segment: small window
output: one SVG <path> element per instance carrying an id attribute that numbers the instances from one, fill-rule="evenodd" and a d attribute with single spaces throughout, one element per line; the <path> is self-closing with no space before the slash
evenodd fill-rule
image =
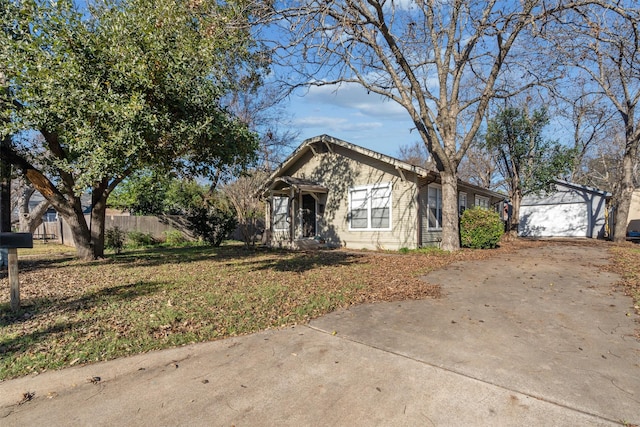
<path id="1" fill-rule="evenodd" d="M 442 191 L 440 187 L 430 186 L 428 188 L 428 223 L 429 229 L 438 229 L 442 228 Z"/>
<path id="2" fill-rule="evenodd" d="M 349 193 L 350 199 L 350 229 L 357 230 L 391 230 L 391 184 L 384 184 L 382 185 L 361 187 L 350 189 Z"/>
<path id="3" fill-rule="evenodd" d="M 273 197 L 273 226 L 274 230 L 284 230 L 288 229 L 288 224 L 287 220 L 288 216 L 288 197 Z"/>
<path id="4" fill-rule="evenodd" d="M 458 205 L 459 211 L 459 215 L 461 216 L 467 208 L 467 193 L 465 192 L 460 192 L 459 195 Z"/>
<path id="5" fill-rule="evenodd" d="M 489 209 L 490 207 L 490 202 L 489 198 L 484 196 L 476 195 L 475 198 L 475 206 L 477 207 L 481 207 L 485 209 Z"/>

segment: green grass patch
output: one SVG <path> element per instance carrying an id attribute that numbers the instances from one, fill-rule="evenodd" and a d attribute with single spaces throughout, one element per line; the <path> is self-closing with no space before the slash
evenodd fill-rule
<path id="1" fill-rule="evenodd" d="M 423 255 L 410 262 L 411 256 L 384 255 L 352 253 L 344 251 L 291 252 L 260 249 L 249 250 L 238 244 L 230 244 L 215 248 L 205 246 L 175 247 L 160 246 L 132 249 L 94 261 L 80 261 L 72 258 L 70 248 L 49 244 L 22 251 L 20 260 L 21 310 L 15 314 L 9 310 L 9 289 L 6 272 L 0 272 L 0 380 L 53 369 L 111 359 L 153 350 L 212 340 L 305 322 L 340 307 L 361 302 L 437 296 L 439 288 L 416 279 L 426 260 Z M 393 280 L 402 285 L 396 288 L 388 286 Z"/>

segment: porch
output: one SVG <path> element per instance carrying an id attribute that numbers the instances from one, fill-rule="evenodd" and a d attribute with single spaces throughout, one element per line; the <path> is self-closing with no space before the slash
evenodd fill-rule
<path id="1" fill-rule="evenodd" d="M 266 241 L 272 246 L 283 247 L 294 249 L 310 249 L 324 246 L 324 242 L 320 237 L 320 231 L 325 208 L 328 189 L 321 184 L 309 180 L 285 176 L 276 178 L 263 193 L 266 197 L 266 224 L 269 224 L 269 234 Z"/>

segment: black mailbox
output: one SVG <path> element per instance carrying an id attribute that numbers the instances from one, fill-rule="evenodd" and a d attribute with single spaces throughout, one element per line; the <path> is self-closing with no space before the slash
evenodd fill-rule
<path id="1" fill-rule="evenodd" d="M 0 248 L 33 248 L 33 238 L 31 233 L 20 233 L 4 232 L 0 232 Z"/>

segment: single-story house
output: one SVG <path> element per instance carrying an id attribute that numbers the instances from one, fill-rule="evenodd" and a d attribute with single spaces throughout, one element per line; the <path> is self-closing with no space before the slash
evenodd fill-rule
<path id="1" fill-rule="evenodd" d="M 348 247 L 358 249 L 387 249 L 414 248 L 439 245 L 442 232 L 442 192 L 438 173 L 326 135 L 306 139 L 270 176 L 259 191 L 266 202 L 266 230 L 264 240 L 273 246 L 294 247 L 306 247 L 318 241 L 332 247 Z M 458 185 L 460 213 L 468 207 L 479 206 L 502 211 L 504 195 L 459 181 Z"/>
<path id="2" fill-rule="evenodd" d="M 612 196 L 610 193 L 593 188 L 560 180 L 554 180 L 554 191 L 528 195 L 523 198 L 520 209 L 519 234 L 524 237 L 577 237 L 600 238 L 605 237 L 608 203 Z"/>

